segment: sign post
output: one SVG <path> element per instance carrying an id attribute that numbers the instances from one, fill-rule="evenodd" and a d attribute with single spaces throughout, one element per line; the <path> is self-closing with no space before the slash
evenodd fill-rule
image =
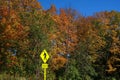
<path id="1" fill-rule="evenodd" d="M 40 55 L 40 56 L 44 63 L 43 62 L 42 67 L 44 70 L 44 80 L 46 80 L 46 69 L 48 68 L 48 64 L 46 62 L 48 61 L 49 57 L 49 56 L 46 50 L 43 50 L 41 54 Z"/>

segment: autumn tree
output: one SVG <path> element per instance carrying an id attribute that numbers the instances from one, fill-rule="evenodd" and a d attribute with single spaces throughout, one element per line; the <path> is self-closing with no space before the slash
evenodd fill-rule
<path id="1" fill-rule="evenodd" d="M 52 47 L 51 53 L 53 54 L 53 58 L 52 62 L 53 66 L 52 64 L 53 69 L 57 69 L 56 70 L 62 67 L 64 67 L 64 66 L 67 61 L 67 56 L 71 54 L 74 49 L 74 48 L 77 43 L 77 37 L 76 32 L 77 34 L 76 26 L 72 25 L 75 23 L 72 22 L 73 18 L 70 18 L 72 17 L 68 15 L 64 10 L 65 9 L 60 9 L 60 14 L 58 15 L 53 15 L 53 19 L 56 23 L 57 25 L 56 27 L 57 31 L 52 35 L 50 35 L 50 39 L 53 44 L 53 49 Z M 61 62 L 60 63 L 60 64 L 57 63 Z M 56 63 L 53 62 L 55 61 Z M 57 65 L 59 66 L 56 66 Z"/>
<path id="2" fill-rule="evenodd" d="M 1 58 L 0 63 L 1 61 L 1 66 L 5 67 L 4 68 L 8 67 L 9 68 L 16 65 L 17 66 L 19 66 L 18 61 L 17 59 L 20 54 L 19 53 L 20 49 L 22 48 L 21 43 L 26 46 L 27 46 L 28 42 L 26 38 L 27 34 L 28 34 L 28 30 L 26 26 L 22 27 L 24 26 L 20 23 L 20 18 L 16 15 L 18 15 L 15 10 L 9 8 L 9 6 L 7 6 L 7 3 L 3 1 L 3 3 L 1 3 L 0 12 L 1 19 L 0 24 L 1 29 L 0 29 L 1 31 L 0 36 L 1 34 L 0 39 L 0 47 L 1 51 L 0 49 L 1 55 L 0 53 Z"/>
<path id="3" fill-rule="evenodd" d="M 105 12 L 98 13 L 95 15 L 96 21 L 92 22 L 95 24 L 97 31 L 100 36 L 104 41 L 105 42 L 105 46 L 101 47 L 101 49 L 99 51 L 100 53 L 96 63 L 98 64 L 96 65 L 102 66 L 100 65 L 104 66 L 102 68 L 98 67 L 96 68 L 98 69 L 102 72 L 99 73 L 101 77 L 104 75 L 104 76 L 107 75 L 113 74 L 117 74 L 118 70 L 119 71 L 118 67 L 119 63 L 119 42 L 120 44 L 119 39 L 119 21 L 118 16 L 119 18 L 119 13 L 114 11 L 108 12 L 107 11 Z M 101 73 L 105 73 L 102 76 Z M 112 76 L 115 77 L 114 75 Z M 114 54 L 115 53 L 117 54 Z"/>

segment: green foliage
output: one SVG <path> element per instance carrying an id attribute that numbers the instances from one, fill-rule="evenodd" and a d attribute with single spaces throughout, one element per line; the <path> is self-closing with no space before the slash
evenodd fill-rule
<path id="1" fill-rule="evenodd" d="M 59 80 L 82 80 L 82 78 L 80 76 L 78 68 L 75 66 L 77 65 L 75 60 L 74 59 L 70 59 L 68 62 L 67 66 L 66 64 L 66 69 L 63 75 L 65 76 L 61 79 Z"/>
<path id="2" fill-rule="evenodd" d="M 97 76 L 97 72 L 95 70 L 91 61 L 91 56 L 92 55 L 88 54 L 87 49 L 88 45 L 87 47 L 86 43 L 79 43 L 76 50 L 75 51 L 76 54 L 74 56 L 76 57 L 74 57 L 76 60 L 77 65 L 76 63 L 77 67 L 77 68 L 79 71 L 80 78 L 83 80 L 83 79 L 88 80 L 92 80 Z"/>
<path id="3" fill-rule="evenodd" d="M 4 0 L 0 2 L 0 72 L 0 79 L 3 80 L 27 80 L 25 79 L 32 80 L 36 80 L 40 79 L 43 80 L 43 70 L 41 67 L 42 63 L 43 63 L 39 56 L 42 50 L 45 49 L 49 52 L 50 58 L 48 62 L 49 66 L 47 70 L 47 80 L 120 80 L 120 67 L 120 12 L 113 11 L 109 12 L 105 11 L 106 12 L 100 12 L 95 14 L 95 16 L 90 17 L 86 17 L 78 15 L 76 11 L 69 9 L 60 9 L 60 14 L 56 14 L 56 9 L 53 4 L 50 9 L 44 11 L 37 0 L 22 0 L 18 0 L 12 1 Z M 71 56 L 68 56 L 68 52 L 69 54 Z"/>

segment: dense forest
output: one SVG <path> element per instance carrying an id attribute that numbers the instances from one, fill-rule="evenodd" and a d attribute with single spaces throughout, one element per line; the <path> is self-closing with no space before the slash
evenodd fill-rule
<path id="1" fill-rule="evenodd" d="M 49 67 L 47 70 L 47 80 L 120 80 L 120 12 L 114 11 L 107 11 L 95 13 L 93 16 L 83 16 L 73 9 L 72 8 L 64 9 L 61 8 L 58 13 L 56 8 L 53 4 L 48 10 L 44 10 L 40 4 L 37 0 L 0 0 L 0 80 L 43 80 L 43 70 L 41 66 L 43 62 L 40 56 L 42 50 L 46 49 L 50 57 L 48 61 Z"/>

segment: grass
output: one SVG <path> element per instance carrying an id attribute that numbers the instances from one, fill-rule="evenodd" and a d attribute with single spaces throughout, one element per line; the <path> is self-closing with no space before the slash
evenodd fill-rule
<path id="1" fill-rule="evenodd" d="M 20 77 L 21 76 L 15 75 L 15 76 L 8 74 L 5 73 L 0 74 L 0 80 L 28 80 L 28 79 L 26 79 L 25 77 Z M 30 79 L 29 80 L 30 80 Z"/>

